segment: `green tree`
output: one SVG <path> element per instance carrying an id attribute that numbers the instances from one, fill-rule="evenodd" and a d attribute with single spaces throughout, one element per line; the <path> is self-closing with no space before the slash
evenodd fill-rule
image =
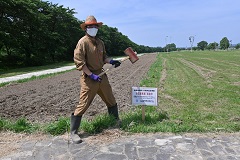
<path id="1" fill-rule="evenodd" d="M 239 49 L 240 47 L 240 43 L 239 43 L 234 47 L 237 49 Z"/>
<path id="2" fill-rule="evenodd" d="M 124 35 L 120 32 L 119 32 L 117 28 L 110 27 L 106 25 L 104 25 L 99 29 L 98 36 L 104 41 L 106 49 L 106 50 L 109 56 L 116 56 L 125 55 L 124 52 L 125 49 L 129 47 L 132 47 L 135 51 L 140 52 L 142 52 L 148 47 L 144 46 L 143 49 L 138 45 L 130 40 L 127 36 Z"/>
<path id="3" fill-rule="evenodd" d="M 177 49 L 175 44 L 173 43 L 169 44 L 168 45 L 167 43 L 166 48 L 169 52 L 174 51 L 178 50 Z"/>
<path id="4" fill-rule="evenodd" d="M 192 47 L 192 50 L 197 51 L 195 50 L 199 50 L 199 48 L 197 47 Z"/>
<path id="5" fill-rule="evenodd" d="M 202 50 L 206 49 L 208 44 L 206 41 L 202 41 L 198 43 L 197 44 L 198 48 Z"/>
<path id="6" fill-rule="evenodd" d="M 73 52 L 78 40 L 86 33 L 78 26 L 83 22 L 74 17 L 75 12 L 74 9 L 64 8 L 62 5 L 54 4 L 48 1 L 45 2 L 41 0 L 0 0 L 0 55 L 1 67 L 12 66 L 16 67 L 23 66 L 43 65 L 47 63 L 52 63 L 58 61 L 72 60 Z M 127 47 L 131 47 L 139 53 L 158 52 L 164 50 L 160 47 L 151 47 L 137 44 L 133 42 L 126 36 L 119 32 L 117 28 L 109 27 L 107 25 L 103 25 L 99 30 L 98 35 L 104 42 L 106 46 L 107 53 L 113 56 L 124 55 L 124 51 Z"/>
<path id="7" fill-rule="evenodd" d="M 224 49 L 228 49 L 230 45 L 229 41 L 227 37 L 226 37 L 222 38 L 222 40 L 220 42 L 220 48 L 226 50 Z"/>
<path id="8" fill-rule="evenodd" d="M 44 2 L 40 0 L 0 0 L 0 25 L 0 34 L 1 38 L 0 42 L 1 46 L 1 54 L 6 54 L 6 56 L 2 56 L 1 58 L 4 63 L 8 65 L 10 64 L 15 66 L 21 64 L 26 66 L 37 65 L 41 65 L 45 63 L 65 60 L 69 59 L 70 61 L 72 58 L 72 53 L 77 41 L 84 33 L 79 27 L 80 21 L 75 18 L 74 15 L 75 14 L 74 10 L 61 6 L 47 2 Z"/>
<path id="9" fill-rule="evenodd" d="M 207 49 L 212 50 L 210 49 L 215 49 L 213 50 L 217 49 L 218 45 L 218 43 L 214 42 L 213 43 L 209 43 L 207 47 Z"/>

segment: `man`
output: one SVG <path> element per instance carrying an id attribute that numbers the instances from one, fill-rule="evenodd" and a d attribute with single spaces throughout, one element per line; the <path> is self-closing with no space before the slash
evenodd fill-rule
<path id="1" fill-rule="evenodd" d="M 76 107 L 74 112 L 71 116 L 71 122 L 70 127 L 71 137 L 74 143 L 81 143 L 82 141 L 78 134 L 78 129 L 80 125 L 82 116 L 89 107 L 97 93 L 102 99 L 105 103 L 108 109 L 108 113 L 116 118 L 117 121 L 119 121 L 118 109 L 116 101 L 113 95 L 112 89 L 109 83 L 107 75 L 98 76 L 103 70 L 102 68 L 105 63 L 110 63 L 116 67 L 120 66 L 120 62 L 107 57 L 105 47 L 103 41 L 96 37 L 98 30 L 102 25 L 102 22 L 98 22 L 94 16 L 88 16 L 85 22 L 80 25 L 82 29 L 86 32 L 86 35 L 79 40 L 74 51 L 74 60 L 77 70 L 82 71 L 82 74 L 80 78 L 80 83 L 81 87 L 79 104 Z"/>

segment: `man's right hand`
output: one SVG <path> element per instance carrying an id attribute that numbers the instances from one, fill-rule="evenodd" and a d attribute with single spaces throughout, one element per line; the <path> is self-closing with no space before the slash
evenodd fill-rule
<path id="1" fill-rule="evenodd" d="M 92 73 L 89 77 L 93 80 L 96 81 L 100 82 L 102 80 L 100 76 L 99 78 L 99 76 Z"/>
<path id="2" fill-rule="evenodd" d="M 110 64 L 114 65 L 115 68 L 119 66 L 120 66 L 121 62 L 117 60 L 110 60 L 109 64 L 110 62 Z"/>

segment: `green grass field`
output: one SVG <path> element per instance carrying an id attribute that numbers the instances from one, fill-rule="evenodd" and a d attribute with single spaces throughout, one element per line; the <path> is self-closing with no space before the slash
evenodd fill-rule
<path id="1" fill-rule="evenodd" d="M 156 61 L 151 67 L 146 78 L 141 82 L 141 86 L 158 88 L 159 93 L 158 98 L 159 103 L 157 107 L 150 106 L 146 106 L 146 117 L 144 123 L 142 120 L 141 107 L 137 107 L 136 111 L 132 111 L 127 113 L 121 113 L 122 125 L 121 129 L 128 132 L 171 132 L 175 133 L 190 132 L 240 132 L 240 50 L 235 51 L 202 51 L 188 52 L 190 51 L 181 52 L 159 53 Z M 108 127 L 114 125 L 110 116 L 101 115 L 93 121 L 89 122 L 84 119 L 81 129 L 89 133 L 97 133 Z M 59 122 L 55 122 L 47 125 L 47 127 L 34 127 L 36 128 L 47 128 L 45 131 L 52 134 L 61 134 L 68 131 L 69 123 L 69 118 L 60 118 Z M 23 120 L 21 120 L 13 125 L 9 125 L 10 122 L 0 119 L 0 129 L 9 129 L 14 130 L 22 128 L 15 124 L 23 124 L 26 128 L 22 127 L 25 131 L 31 131 L 35 128 Z M 12 129 L 6 126 L 18 126 Z"/>
<path id="2" fill-rule="evenodd" d="M 187 132 L 212 132 L 216 131 L 235 132 L 240 131 L 240 51 L 203 51 L 205 52 L 198 51 L 194 52 L 159 53 L 158 60 L 149 72 L 150 79 L 143 80 L 142 85 L 152 87 L 159 87 L 159 105 L 156 109 L 161 113 L 165 113 L 168 117 L 160 123 L 156 123 L 151 127 L 153 131 Z M 152 130 L 146 127 L 146 130 Z"/>

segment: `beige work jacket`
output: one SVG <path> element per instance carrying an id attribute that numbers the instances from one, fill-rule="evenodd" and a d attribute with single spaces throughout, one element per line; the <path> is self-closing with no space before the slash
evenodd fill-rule
<path id="1" fill-rule="evenodd" d="M 82 68 L 86 63 L 86 65 L 89 69 L 92 72 L 101 70 L 104 64 L 104 61 L 107 57 L 105 47 L 103 41 L 98 38 L 94 38 L 87 35 L 83 36 L 78 42 L 74 51 L 74 62 L 76 66 L 77 70 L 82 70 Z"/>

